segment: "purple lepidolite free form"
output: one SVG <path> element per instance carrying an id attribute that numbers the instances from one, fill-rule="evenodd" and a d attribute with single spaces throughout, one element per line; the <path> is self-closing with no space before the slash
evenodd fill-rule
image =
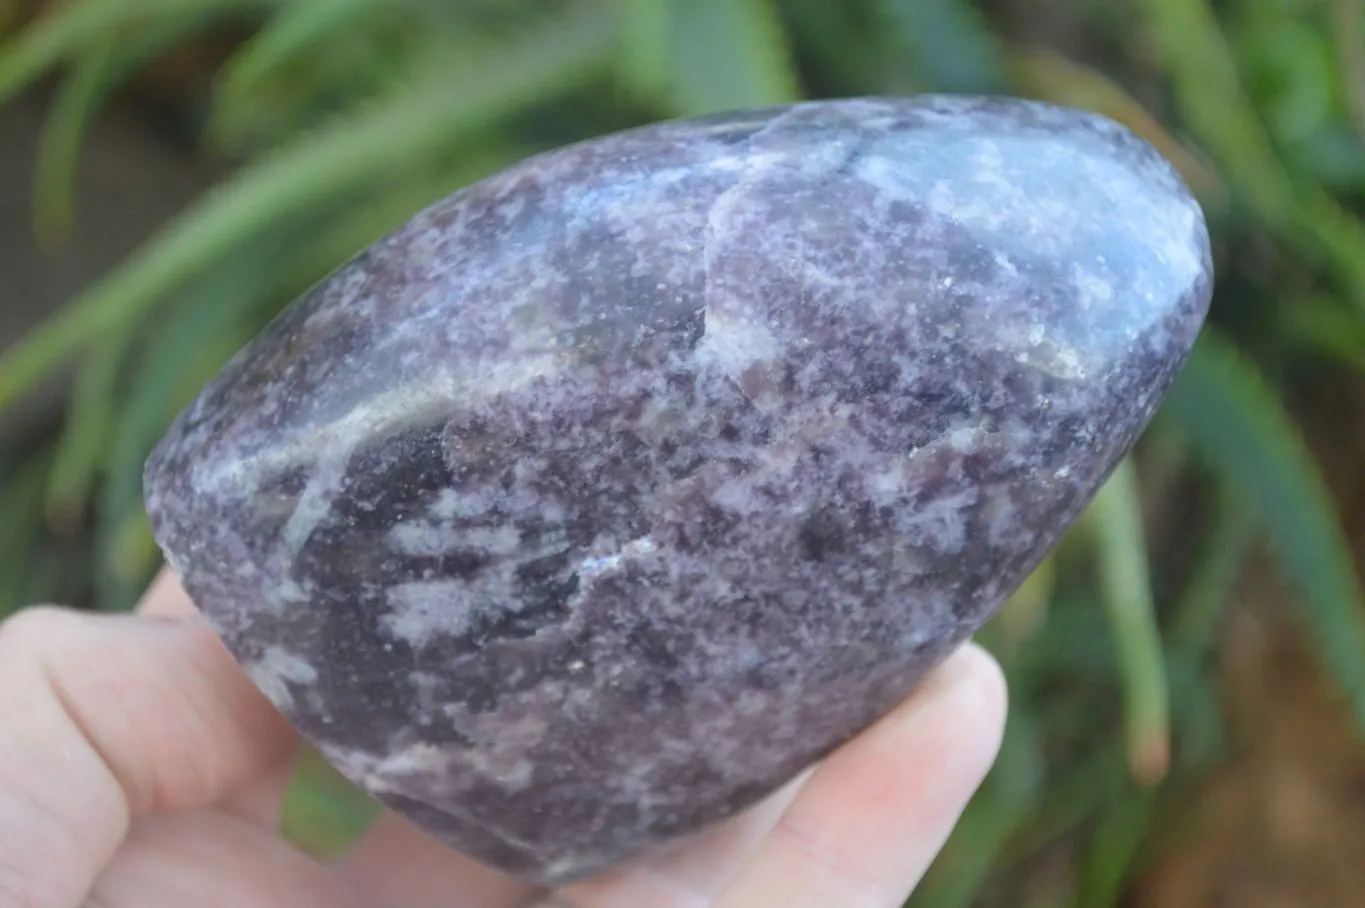
<path id="1" fill-rule="evenodd" d="M 176 422 L 148 462 L 146 504 L 168 560 L 254 682 L 348 777 L 452 846 L 517 877 L 549 884 L 575 879 L 694 833 L 750 805 L 886 712 L 989 617 L 1076 517 L 1143 428 L 1189 353 L 1208 306 L 1213 272 L 1202 211 L 1166 160 L 1122 127 L 1094 115 L 1017 100 L 926 97 L 819 102 L 654 125 L 541 154 L 437 203 L 339 269 L 250 342 Z"/>

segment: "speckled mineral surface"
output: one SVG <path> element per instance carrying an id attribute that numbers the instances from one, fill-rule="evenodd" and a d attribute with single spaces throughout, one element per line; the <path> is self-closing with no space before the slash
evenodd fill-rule
<path id="1" fill-rule="evenodd" d="M 1202 212 L 1165 160 L 1123 128 L 1096 116 L 1020 101 L 927 97 L 814 103 L 656 125 L 537 156 L 434 205 L 338 271 L 253 340 L 179 419 L 148 463 L 146 504 L 168 560 L 256 684 L 344 774 L 454 847 L 524 879 L 552 884 L 585 875 L 697 831 L 753 803 L 886 711 L 987 618 L 1070 524 L 1148 420 L 1188 353 L 1208 305 L 1212 267 Z"/>

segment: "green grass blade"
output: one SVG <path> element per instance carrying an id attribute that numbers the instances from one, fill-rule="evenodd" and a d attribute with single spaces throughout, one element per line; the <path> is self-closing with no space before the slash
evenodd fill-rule
<path id="1" fill-rule="evenodd" d="M 1225 745 L 1224 718 L 1210 657 L 1222 616 L 1226 613 L 1238 578 L 1254 544 L 1256 527 L 1248 509 L 1224 488 L 1212 507 L 1213 520 L 1197 554 L 1193 570 L 1172 609 L 1172 621 L 1168 635 L 1167 660 L 1173 690 L 1179 691 L 1174 703 L 1173 724 L 1177 746 L 1173 762 L 1178 773 L 1199 772 L 1221 756 Z"/>
<path id="2" fill-rule="evenodd" d="M 1289 337 L 1304 348 L 1303 353 L 1310 357 L 1326 356 L 1354 369 L 1365 371 L 1365 319 L 1336 300 L 1317 296 L 1308 296 L 1287 300 L 1276 313 Z"/>
<path id="3" fill-rule="evenodd" d="M 318 860 L 329 862 L 342 856 L 382 814 L 383 806 L 348 781 L 313 749 L 305 747 L 297 761 L 281 807 L 280 834 L 284 839 Z"/>
<path id="4" fill-rule="evenodd" d="M 894 43 L 888 39 L 887 29 L 863 22 L 862 10 L 847 4 L 832 4 L 826 0 L 784 0 L 783 9 L 796 43 L 802 50 L 808 63 L 824 82 L 821 93 L 837 95 L 857 95 L 895 92 L 901 88 L 889 76 L 884 62 L 889 55 L 900 51 L 887 47 Z"/>
<path id="5" fill-rule="evenodd" d="M 621 18 L 621 41 L 618 60 L 618 76 L 629 89 L 644 98 L 658 97 L 666 90 L 670 67 L 670 28 L 671 0 L 621 0 L 619 5 Z"/>
<path id="6" fill-rule="evenodd" d="M 1173 747 L 1171 780 L 1176 783 L 1208 769 L 1227 755 L 1226 716 L 1222 701 L 1216 660 L 1193 656 L 1187 650 L 1171 647 L 1168 651 L 1168 675 L 1176 695 L 1173 699 Z"/>
<path id="7" fill-rule="evenodd" d="M 1225 170 L 1269 222 L 1282 226 L 1294 220 L 1296 203 L 1295 189 L 1275 150 L 1269 134 L 1244 91 L 1232 53 L 1213 13 L 1203 0 L 1142 0 L 1149 29 L 1169 74 L 1186 120 L 1220 160 Z"/>
<path id="8" fill-rule="evenodd" d="M 103 40 L 82 56 L 56 96 L 42 131 L 34 193 L 34 218 L 36 234 L 45 245 L 52 246 L 64 239 L 71 227 L 81 147 L 94 115 L 112 90 L 132 71 L 188 34 L 204 28 L 210 20 L 209 16 L 193 13 L 187 15 L 166 16 L 129 34 Z"/>
<path id="9" fill-rule="evenodd" d="M 997 865 L 997 870 L 1017 865 L 1057 840 L 1073 834 L 1106 803 L 1116 787 L 1131 779 L 1126 766 L 1126 755 L 1120 741 L 1104 739 L 1084 753 L 1068 762 L 1067 771 L 1054 779 L 1036 803 L 1035 809 L 1018 835 L 1009 842 Z"/>
<path id="10" fill-rule="evenodd" d="M 94 609 L 109 612 L 131 610 L 141 598 L 161 562 L 162 557 L 145 510 L 139 508 L 128 510 L 119 521 L 112 521 L 99 555 L 105 563 L 94 565 Z M 104 575 L 109 570 L 118 572 L 112 576 L 118 583 L 110 583 Z"/>
<path id="11" fill-rule="evenodd" d="M 42 526 L 45 489 L 51 468 L 52 452 L 46 447 L 37 451 L 0 477 L 0 529 L 0 621 L 24 605 L 23 592 L 26 586 L 27 558 Z"/>
<path id="12" fill-rule="evenodd" d="M 1302 253 L 1325 261 L 1357 305 L 1365 311 L 1365 227 L 1318 186 L 1298 186 L 1281 161 L 1270 135 L 1244 91 L 1229 45 L 1207 0 L 1143 0 L 1147 23 L 1172 80 L 1185 120 L 1218 160 L 1230 181 L 1279 236 Z"/>
<path id="13" fill-rule="evenodd" d="M 1360 726 L 1365 730 L 1365 594 L 1331 497 L 1313 456 L 1278 398 L 1253 366 L 1228 343 L 1206 329 L 1187 366 L 1167 397 L 1163 412 L 1187 438 L 1193 452 L 1227 483 L 1240 501 L 1254 513 L 1286 571 L 1301 593 L 1305 619 L 1326 669 L 1350 703 Z"/>
<path id="14" fill-rule="evenodd" d="M 431 28 L 423 28 L 413 3 L 391 4 L 375 0 L 331 0 L 325 3 L 297 0 L 287 5 L 227 61 L 220 73 L 204 134 L 209 146 L 234 157 L 274 145 L 314 126 L 334 112 L 382 93 L 434 44 L 447 59 L 455 59 L 467 51 Z"/>
<path id="15" fill-rule="evenodd" d="M 1050 602 L 1055 591 L 1057 579 L 1056 560 L 1050 556 L 1043 559 L 976 636 L 977 641 L 987 648 L 1008 670 L 1024 646 L 1034 637 L 1045 630 Z"/>
<path id="16" fill-rule="evenodd" d="M 791 57 L 789 38 L 772 0 L 672 0 L 671 32 L 672 93 L 678 113 L 688 115 L 704 114 L 738 108 L 774 105 L 799 100 L 802 94 Z"/>
<path id="17" fill-rule="evenodd" d="M 1027 709 L 1012 709 L 995 765 L 968 806 L 922 884 L 906 904 L 906 908 L 970 908 L 987 881 L 1010 838 L 1029 814 L 1042 792 L 1045 773 L 1044 742 L 1033 718 Z"/>
<path id="18" fill-rule="evenodd" d="M 1235 583 L 1250 552 L 1254 538 L 1254 525 L 1245 506 L 1225 493 L 1215 507 L 1213 524 L 1198 555 L 1192 575 L 1174 608 L 1174 620 L 1170 635 L 1170 644 L 1193 657 L 1201 655 L 1210 645 Z"/>
<path id="19" fill-rule="evenodd" d="M 1360 0 L 1331 0 L 1332 17 L 1337 56 L 1340 61 L 1341 92 L 1352 123 L 1358 135 L 1365 137 L 1365 4 Z"/>
<path id="20" fill-rule="evenodd" d="M 28 27 L 0 47 L 0 104 L 4 104 L 67 57 L 81 52 L 130 25 L 141 28 L 163 16 L 180 16 L 195 12 L 246 12 L 272 8 L 279 0 L 72 0 L 51 8 Z"/>
<path id="21" fill-rule="evenodd" d="M 1222 488 L 1212 507 L 1213 522 L 1200 546 L 1191 574 L 1172 609 L 1172 619 L 1167 637 L 1167 663 L 1172 689 L 1179 692 L 1173 703 L 1173 724 L 1176 749 L 1173 761 L 1177 774 L 1200 771 L 1222 755 L 1225 744 L 1224 722 L 1215 673 L 1209 664 L 1221 618 L 1226 614 L 1235 586 L 1254 544 L 1256 526 L 1247 507 Z"/>
<path id="22" fill-rule="evenodd" d="M 253 237 L 265 224 L 303 212 L 382 174 L 393 174 L 434 153 L 436 149 L 531 104 L 562 93 L 600 68 L 613 48 L 614 34 L 612 19 L 594 10 L 538 28 L 492 58 L 441 65 L 371 110 L 302 139 L 209 194 L 195 209 L 176 219 L 134 257 L 0 355 L 0 409 L 90 339 L 140 320 L 164 295 Z"/>
<path id="23" fill-rule="evenodd" d="M 1008 76 L 1002 64 L 1003 57 L 994 37 L 972 4 L 963 0 L 883 0 L 883 14 L 893 25 L 902 43 L 937 91 L 983 94 L 1002 92 L 1008 84 Z"/>
<path id="24" fill-rule="evenodd" d="M 1299 220 L 1302 231 L 1310 237 L 1319 255 L 1326 263 L 1360 313 L 1365 316 L 1365 227 L 1355 215 L 1345 209 L 1331 196 L 1316 187 L 1311 191 L 1306 193 Z"/>
<path id="25" fill-rule="evenodd" d="M 220 102 L 228 106 L 243 104 L 250 94 L 279 69 L 312 50 L 340 30 L 358 28 L 367 13 L 388 6 L 383 0 L 329 0 L 322 2 L 296 0 L 286 6 L 228 61 L 220 75 Z"/>
<path id="26" fill-rule="evenodd" d="M 1138 780 L 1150 785 L 1163 777 L 1169 765 L 1169 696 L 1164 657 L 1150 585 L 1138 479 L 1130 457 L 1124 460 L 1097 494 L 1086 518 L 1094 535 L 1101 598 L 1111 624 L 1125 697 L 1125 721 L 1131 771 Z"/>
<path id="27" fill-rule="evenodd" d="M 92 351 L 77 371 L 67 413 L 65 429 L 57 449 L 47 487 L 46 508 L 49 523 L 58 530 L 71 533 L 80 525 L 97 473 L 108 450 L 109 439 L 117 422 L 117 386 L 120 370 L 133 339 L 133 331 L 122 330 L 104 338 Z"/>
<path id="28" fill-rule="evenodd" d="M 1150 789 L 1136 789 L 1129 787 L 1108 799 L 1096 829 L 1089 838 L 1079 891 L 1074 904 L 1077 908 L 1115 908 L 1121 903 L 1126 883 L 1135 870 L 1135 864 L 1155 814 L 1155 793 Z"/>
<path id="29" fill-rule="evenodd" d="M 33 216 L 35 233 L 42 244 L 49 248 L 56 246 L 69 232 L 73 216 L 76 178 L 82 143 L 91 119 L 103 96 L 105 87 L 110 81 L 111 64 L 114 56 L 112 42 L 105 41 L 84 56 L 63 84 L 51 108 L 42 132 L 34 189 Z"/>

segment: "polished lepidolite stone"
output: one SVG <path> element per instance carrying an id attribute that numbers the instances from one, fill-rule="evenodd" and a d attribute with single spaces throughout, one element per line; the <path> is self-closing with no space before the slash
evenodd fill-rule
<path id="1" fill-rule="evenodd" d="M 1101 117 L 1024 101 L 925 97 L 812 103 L 652 126 L 539 155 L 433 205 L 310 292 L 240 353 L 175 424 L 147 466 L 147 506 L 168 560 L 254 682 L 344 774 L 454 847 L 527 881 L 562 883 L 693 833 L 748 806 L 883 714 L 984 621 L 1058 539 L 1144 426 L 1189 352 L 1209 302 L 1212 267 L 1202 213 L 1169 165 L 1148 145 Z"/>

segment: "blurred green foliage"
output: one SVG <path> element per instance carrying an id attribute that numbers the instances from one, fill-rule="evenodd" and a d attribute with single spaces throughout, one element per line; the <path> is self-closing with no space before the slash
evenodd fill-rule
<path id="1" fill-rule="evenodd" d="M 913 905 L 934 908 L 991 903 L 992 884 L 1078 830 L 1092 834 L 1068 849 L 1070 872 L 1037 904 L 1114 906 L 1154 842 L 1152 818 L 1221 757 L 1220 708 L 1214 677 L 1222 614 L 1241 564 L 1263 542 L 1294 586 L 1302 620 L 1327 672 L 1365 729 L 1365 599 L 1339 511 L 1285 401 L 1322 379 L 1322 369 L 1360 370 L 1365 358 L 1365 5 L 1358 0 L 1134 0 L 1104 4 L 1073 0 L 973 4 L 960 0 L 68 0 L 14 32 L 0 50 L 0 103 L 49 76 L 57 84 L 41 151 L 32 223 L 45 244 L 59 244 L 81 210 L 73 188 L 87 129 L 103 104 L 149 61 L 205 32 L 231 29 L 246 36 L 219 71 L 201 132 L 204 152 L 235 164 L 232 177 L 0 357 L 0 408 L 64 368 L 74 369 L 64 431 L 0 450 L 0 612 L 70 587 L 79 572 L 97 608 L 127 608 L 159 563 L 140 504 L 140 463 L 171 417 L 238 347 L 297 294 L 424 205 L 529 153 L 655 119 L 816 97 L 937 91 L 1019 94 L 1094 109 L 1126 123 L 1166 153 L 1204 202 L 1214 237 L 1220 278 L 1210 327 L 1149 433 L 1074 531 L 982 635 L 1009 671 L 1014 706 L 1001 758 Z M 303 775 L 284 823 L 306 845 L 324 824 L 362 823 L 329 774 Z M 1161 527 L 1144 522 L 1143 501 L 1175 487 L 1201 503 L 1198 519 Z M 1067 25 L 1073 57 L 1024 27 L 1032 9 Z M 11 7 L 0 4 L 0 23 L 19 22 Z"/>

